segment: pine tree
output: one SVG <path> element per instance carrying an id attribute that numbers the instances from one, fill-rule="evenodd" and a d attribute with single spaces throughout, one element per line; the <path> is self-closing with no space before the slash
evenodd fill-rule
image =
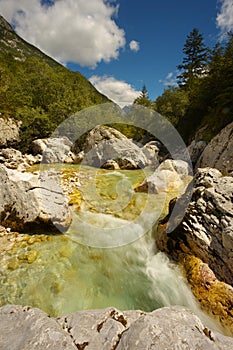
<path id="1" fill-rule="evenodd" d="M 182 73 L 177 77 L 179 79 L 178 82 L 180 86 L 184 86 L 188 85 L 189 86 L 195 78 L 198 78 L 205 74 L 207 70 L 208 57 L 208 53 L 209 49 L 204 45 L 204 40 L 202 34 L 200 34 L 198 29 L 194 28 L 187 37 L 183 50 L 184 56 L 182 64 L 177 67 Z"/>
<path id="2" fill-rule="evenodd" d="M 152 105 L 151 101 L 150 101 L 148 92 L 145 84 L 144 84 L 140 93 L 139 97 L 135 99 L 133 103 L 136 104 L 142 105 L 146 107 L 149 107 L 149 109 Z"/>

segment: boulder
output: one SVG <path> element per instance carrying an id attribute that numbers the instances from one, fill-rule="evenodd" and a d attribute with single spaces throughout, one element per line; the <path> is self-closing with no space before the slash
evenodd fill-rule
<path id="1" fill-rule="evenodd" d="M 167 349 L 171 350 L 180 349 L 197 350 L 195 349 L 206 350 L 210 350 L 219 349 L 226 350 L 232 347 L 233 343 L 233 339 L 216 333 L 204 326 L 198 317 L 191 311 L 183 307 L 176 306 L 174 307 L 165 307 L 146 314 L 141 316 L 123 333 L 116 349 L 119 350 L 136 350 L 149 349 L 154 350 Z"/>
<path id="2" fill-rule="evenodd" d="M 113 160 L 108 160 L 108 161 L 104 163 L 101 167 L 105 169 L 114 170 L 119 170 L 120 168 L 117 162 Z"/>
<path id="3" fill-rule="evenodd" d="M 97 126 L 89 132 L 86 137 L 84 141 L 80 144 L 76 145 L 76 151 L 84 151 L 84 157 L 82 163 L 90 166 L 99 167 L 105 167 L 109 168 L 109 162 L 115 161 L 121 169 L 134 169 L 143 168 L 150 164 L 151 160 L 148 159 L 142 149 L 117 130 L 110 127 L 104 126 Z"/>
<path id="4" fill-rule="evenodd" d="M 18 143 L 20 141 L 19 132 L 20 122 L 16 121 L 11 118 L 6 118 L 0 117 L 0 147 L 8 147 Z"/>
<path id="5" fill-rule="evenodd" d="M 209 167 L 216 168 L 221 171 L 225 175 L 233 175 L 233 151 L 232 153 L 233 147 L 233 122 L 225 127 L 219 134 L 214 137 L 206 147 L 200 157 L 196 164 L 196 168 L 202 168 Z"/>
<path id="6" fill-rule="evenodd" d="M 30 154 L 24 154 L 24 155 L 18 150 L 11 148 L 5 148 L 1 150 L 0 151 L 0 163 L 3 163 L 7 168 L 12 169 L 17 169 L 21 171 L 23 171 L 33 165 L 36 164 L 40 163 L 42 159 L 42 156 L 38 154 L 38 155 L 34 156 Z"/>
<path id="7" fill-rule="evenodd" d="M 52 138 L 40 139 L 34 140 L 32 143 L 32 148 L 33 154 L 39 154 L 43 156 L 42 162 L 45 163 L 72 163 L 75 158 L 75 157 L 72 151 L 71 152 L 72 142 L 66 137 L 50 137 Z"/>
<path id="8" fill-rule="evenodd" d="M 209 265 L 219 279 L 233 285 L 233 205 L 232 201 L 233 185 L 233 178 L 229 176 L 224 176 L 216 169 L 204 168 L 198 170 L 194 178 L 194 189 L 191 201 L 183 219 L 179 226 L 172 232 L 168 236 L 168 243 L 170 253 L 175 247 L 186 253 L 188 251 L 202 260 Z M 186 193 L 179 199 L 180 203 L 186 197 Z"/>
<path id="9" fill-rule="evenodd" d="M 140 184 L 136 186 L 135 191 L 137 192 L 141 192 L 158 193 L 162 191 L 167 191 L 176 190 L 183 187 L 188 180 L 190 171 L 188 163 L 184 161 L 180 160 L 174 160 L 168 159 L 161 163 L 157 169 L 155 170 L 153 174 L 149 176 Z"/>
<path id="10" fill-rule="evenodd" d="M 196 141 L 194 139 L 188 147 L 188 151 L 190 156 L 191 161 L 193 165 L 194 166 L 197 162 L 200 156 L 205 148 L 207 144 L 207 142 L 205 141 Z"/>
<path id="11" fill-rule="evenodd" d="M 173 350 L 177 349 L 202 350 L 230 350 L 233 346 L 233 339 L 223 335 L 206 327 L 194 313 L 188 309 L 180 306 L 166 307 L 150 312 L 145 312 L 137 310 L 127 311 L 120 311 L 114 308 L 110 308 L 99 310 L 85 310 L 55 318 L 50 317 L 39 309 L 20 306 L 8 305 L 0 308 L 0 325 L 1 329 L 0 342 L 0 346 L 1 350 L 42 350 L 46 349 L 55 350 L 71 350 L 75 349 L 88 350 L 137 350 L 148 349 L 155 350 L 166 349 Z"/>
<path id="12" fill-rule="evenodd" d="M 20 232 L 43 231 L 47 232 L 52 231 L 64 231 L 68 228 L 71 221 L 71 215 L 68 206 L 68 200 L 63 194 L 61 187 L 58 180 L 59 176 L 59 173 L 52 171 L 45 171 L 38 175 L 30 173 L 23 173 L 16 170 L 8 169 L 4 165 L 0 165 L 0 181 L 1 185 L 0 200 L 0 223 L 4 226 Z"/>
<path id="13" fill-rule="evenodd" d="M 0 342 L 0 349 L 3 350 L 43 350 L 47 349 L 52 350 L 78 350 L 71 338 L 67 333 L 56 321 L 55 319 L 49 317 L 47 314 L 40 310 L 35 308 L 10 305 L 5 306 L 0 308 L 0 325 L 1 329 Z"/>
<path id="14" fill-rule="evenodd" d="M 220 321 L 224 324 L 230 324 L 233 332 L 232 312 L 233 296 L 233 207 L 232 199 L 233 187 L 233 177 L 229 176 L 223 176 L 219 170 L 210 168 L 197 169 L 194 179 L 194 187 L 192 197 L 183 219 L 180 223 L 176 224 L 179 220 L 179 211 L 177 208 L 177 217 L 168 215 L 159 225 L 156 240 L 157 247 L 182 263 L 187 274 L 187 261 L 186 255 L 196 258 L 206 265 L 200 265 L 195 271 L 189 281 L 195 293 L 202 305 L 219 317 Z M 186 200 L 188 192 L 175 201 L 170 202 L 170 214 L 175 204 L 182 212 L 183 204 Z M 206 292 L 198 291 L 195 281 L 199 280 L 199 284 Z M 191 276 L 190 269 L 187 275 Z M 175 227 L 173 231 L 168 228 Z M 215 306 L 217 302 L 219 309 Z"/>
<path id="15" fill-rule="evenodd" d="M 117 349 L 117 345 L 123 332 L 130 327 L 133 322 L 145 313 L 141 311 L 129 311 L 123 312 L 111 307 L 110 308 L 95 310 L 83 310 L 69 315 L 65 315 L 57 318 L 58 321 L 64 329 L 67 329 L 70 335 L 77 345 L 78 348 L 88 350 L 109 349 Z"/>
<path id="16" fill-rule="evenodd" d="M 15 169 L 17 169 L 19 165 L 23 163 L 24 161 L 22 153 L 18 150 L 11 148 L 5 148 L 0 151 L 0 162 L 5 164 L 8 168 Z"/>
<path id="17" fill-rule="evenodd" d="M 161 144 L 157 141 L 151 141 L 147 143 L 142 147 L 142 150 L 146 157 L 148 161 L 148 164 L 156 168 L 159 166 L 159 150 L 160 150 L 158 146 Z"/>
<path id="18" fill-rule="evenodd" d="M 224 328 L 228 330 L 230 335 L 233 336 L 233 314 L 232 310 L 233 300 L 233 287 L 223 282 L 219 281 L 209 266 L 200 259 L 192 255 L 188 254 L 180 254 L 179 259 L 183 267 L 184 273 L 191 287 L 193 293 L 197 299 L 200 303 L 202 309 L 207 311 L 211 314 L 215 315 L 215 317 Z"/>

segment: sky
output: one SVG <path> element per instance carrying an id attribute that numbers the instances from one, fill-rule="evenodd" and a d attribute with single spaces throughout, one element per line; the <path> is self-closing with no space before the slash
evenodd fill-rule
<path id="1" fill-rule="evenodd" d="M 233 30 L 233 0 L 125 0 L 0 0 L 0 14 L 13 25 L 19 35 L 70 69 L 82 73 L 96 88 L 122 107 L 132 103 L 139 94 L 145 84 L 149 94 L 149 98 L 153 101 L 170 85 L 175 85 L 177 73 L 177 66 L 181 64 L 184 56 L 182 51 L 187 36 L 194 28 L 198 28 L 204 39 L 206 46 L 213 47 L 217 41 L 223 40 L 224 36 L 229 30 Z"/>

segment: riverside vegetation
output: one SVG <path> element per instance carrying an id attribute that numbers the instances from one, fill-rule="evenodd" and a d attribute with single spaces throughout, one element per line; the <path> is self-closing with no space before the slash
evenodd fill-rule
<path id="1" fill-rule="evenodd" d="M 141 349 L 149 346 L 155 350 L 165 347 L 187 349 L 228 349 L 232 347 L 232 338 L 219 334 L 233 335 L 232 318 L 233 297 L 232 282 L 232 171 L 232 103 L 232 34 L 224 47 L 217 45 L 211 52 L 204 47 L 202 35 L 195 28 L 187 38 L 184 49 L 185 57 L 180 69 L 179 87 L 166 89 L 163 95 L 153 102 L 149 100 L 147 90 L 143 87 L 141 95 L 134 103 L 157 110 L 164 115 L 177 127 L 187 144 L 195 142 L 189 149 L 192 161 L 196 165 L 193 195 L 185 217 L 174 232 L 169 233 L 169 209 L 187 199 L 185 190 L 191 179 L 190 166 L 182 160 L 172 160 L 163 146 L 148 133 L 132 126 L 125 125 L 120 110 L 114 107 L 108 119 L 118 130 L 105 126 L 98 126 L 87 132 L 73 145 L 68 138 L 47 138 L 60 123 L 73 113 L 90 106 L 108 101 L 80 74 L 69 71 L 17 36 L 9 24 L 1 16 L 0 21 L 1 36 L 0 91 L 1 100 L 0 133 L 0 179 L 2 186 L 0 197 L 0 268 L 1 279 L 0 294 L 0 322 L 3 334 L 0 340 L 0 348 L 8 350 L 14 341 L 15 349 L 43 349 L 48 346 L 52 349 Z M 196 57 L 191 61 L 190 50 L 197 44 Z M 119 233 L 124 225 L 128 225 L 122 241 Z M 104 142 L 111 148 L 107 156 L 102 147 Z M 122 123 L 114 125 L 115 114 Z M 212 165 L 218 169 L 198 169 Z M 39 307 L 52 317 L 31 307 Z M 6 304 L 32 305 L 27 307 Z M 103 242 L 112 249 L 103 248 Z M 143 144 L 132 142 L 141 140 Z M 163 308 L 172 305 L 180 306 Z"/>

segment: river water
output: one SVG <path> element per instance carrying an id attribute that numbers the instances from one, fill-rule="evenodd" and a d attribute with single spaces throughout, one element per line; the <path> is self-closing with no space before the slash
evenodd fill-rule
<path id="1" fill-rule="evenodd" d="M 134 192 L 133 188 L 136 183 L 141 181 L 145 174 L 141 171 L 119 171 L 94 170 L 90 168 L 80 169 L 77 165 L 65 169 L 64 173 L 66 181 L 73 173 L 79 179 L 73 182 L 73 223 L 66 234 L 50 235 L 26 235 L 12 246 L 8 251 L 0 253 L 0 273 L 1 277 L 0 292 L 1 305 L 11 303 L 38 307 L 53 316 L 73 312 L 78 310 L 102 308 L 112 306 L 122 310 L 139 309 L 146 311 L 151 311 L 163 306 L 176 305 L 183 305 L 189 307 L 205 321 L 211 328 L 217 328 L 216 323 L 201 311 L 178 266 L 169 260 L 165 254 L 157 251 L 155 244 L 156 226 L 156 220 L 166 214 L 169 199 L 177 195 L 177 192 L 155 195 Z"/>

